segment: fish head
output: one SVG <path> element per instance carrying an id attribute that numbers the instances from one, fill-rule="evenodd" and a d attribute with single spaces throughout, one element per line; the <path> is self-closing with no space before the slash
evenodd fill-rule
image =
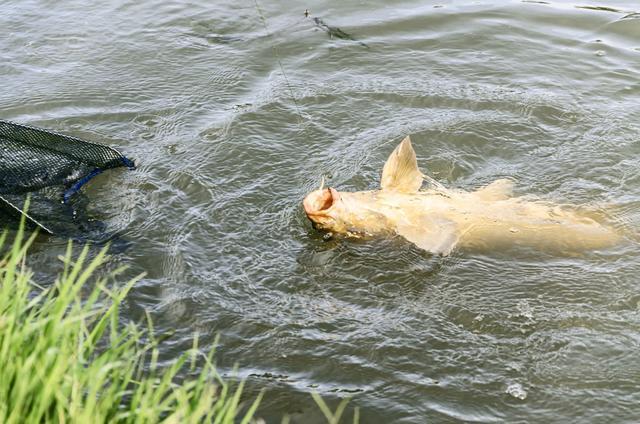
<path id="1" fill-rule="evenodd" d="M 411 144 L 410 138 L 406 137 L 391 154 L 383 169 L 380 190 L 352 192 L 340 192 L 330 187 L 325 189 L 323 178 L 320 188 L 308 194 L 303 201 L 303 207 L 306 214 L 316 229 L 323 230 L 358 238 L 385 232 L 392 232 L 395 227 L 394 221 L 397 215 L 401 214 L 398 202 L 403 203 L 409 196 L 417 194 L 423 182 L 424 176 L 418 169 L 416 156 Z"/>
<path id="2" fill-rule="evenodd" d="M 340 195 L 336 189 L 330 187 L 316 190 L 308 194 L 303 201 L 303 207 L 306 214 L 313 226 L 317 229 L 336 232 L 343 232 L 346 226 L 342 217 L 344 213 Z"/>
<path id="3" fill-rule="evenodd" d="M 308 194 L 303 202 L 303 207 L 307 216 L 315 229 L 356 238 L 362 238 L 375 234 L 390 230 L 390 222 L 388 218 L 383 212 L 378 201 L 377 192 L 368 191 L 360 192 L 339 192 L 332 188 L 321 188 Z"/>

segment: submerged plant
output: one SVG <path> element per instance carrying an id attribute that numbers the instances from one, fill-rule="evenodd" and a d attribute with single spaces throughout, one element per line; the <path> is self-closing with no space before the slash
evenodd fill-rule
<path id="1" fill-rule="evenodd" d="M 207 356 L 199 350 L 196 337 L 192 348 L 166 369 L 158 365 L 158 341 L 154 338 L 152 328 L 144 329 L 134 323 L 122 324 L 119 320 L 120 305 L 136 280 L 121 287 L 107 287 L 107 277 L 96 277 L 95 272 L 106 260 L 106 248 L 91 260 L 86 246 L 74 260 L 70 243 L 63 259 L 65 268 L 53 284 L 45 288 L 33 283 L 31 271 L 25 265 L 26 254 L 36 235 L 24 239 L 24 222 L 9 249 L 6 232 L 0 236 L 0 247 L 6 251 L 0 262 L 0 422 L 9 424 L 27 422 L 48 423 L 69 422 L 88 423 L 153 423 L 160 422 L 175 423 L 208 422 L 225 423 L 250 421 L 263 395 L 258 396 L 240 417 L 243 383 L 234 388 L 220 378 L 212 362 L 212 351 Z M 188 371 L 194 372 L 198 362 L 198 378 L 177 382 L 177 377 Z"/>

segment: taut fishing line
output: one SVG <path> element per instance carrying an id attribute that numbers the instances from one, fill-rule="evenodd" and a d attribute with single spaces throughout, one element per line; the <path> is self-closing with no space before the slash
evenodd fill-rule
<path id="1" fill-rule="evenodd" d="M 272 49 L 279 67 L 289 91 L 294 104 L 301 124 L 304 123 L 304 119 L 302 116 L 298 103 L 294 94 L 292 86 L 287 76 L 279 56 L 275 42 L 272 46 Z M 270 33 L 266 19 L 258 2 L 258 0 L 254 0 L 255 7 L 262 22 L 264 27 L 267 34 L 270 35 Z"/>

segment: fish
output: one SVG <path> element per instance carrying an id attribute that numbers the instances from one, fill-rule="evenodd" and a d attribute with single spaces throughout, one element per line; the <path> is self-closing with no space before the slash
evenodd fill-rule
<path id="1" fill-rule="evenodd" d="M 446 187 L 419 170 L 416 155 L 408 135 L 393 151 L 384 165 L 378 190 L 351 192 L 339 191 L 332 187 L 322 187 L 311 192 L 303 199 L 302 206 L 313 227 L 328 234 L 367 239 L 383 236 L 400 236 L 424 251 L 437 255 L 448 256 L 456 249 L 487 252 L 516 247 L 524 247 L 556 254 L 574 254 L 579 252 L 609 248 L 620 242 L 621 236 L 614 228 L 596 219 L 597 214 L 590 214 L 579 207 L 555 203 L 530 196 L 514 196 L 514 180 L 501 178 L 479 189 L 471 191 Z M 426 180 L 427 189 L 421 189 Z"/>
<path id="2" fill-rule="evenodd" d="M 327 24 L 321 19 L 317 17 L 313 17 L 312 19 L 316 27 L 317 27 L 328 33 L 329 38 L 337 38 L 351 41 L 356 42 L 362 46 L 366 48 L 370 48 L 367 44 L 355 38 L 350 34 L 337 27 L 331 26 Z M 309 16 L 308 11 L 309 10 L 305 11 L 305 16 Z"/>

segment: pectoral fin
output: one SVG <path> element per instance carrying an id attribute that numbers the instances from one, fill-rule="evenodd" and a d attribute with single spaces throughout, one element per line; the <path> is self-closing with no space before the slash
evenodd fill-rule
<path id="1" fill-rule="evenodd" d="M 397 234 L 403 237 L 420 248 L 434 254 L 448 256 L 455 247 L 459 237 L 457 229 L 453 222 L 443 219 L 428 219 L 418 223 L 402 224 L 398 225 L 396 229 Z"/>
<path id="2" fill-rule="evenodd" d="M 413 193 L 419 190 L 423 181 L 423 175 L 418 169 L 415 151 L 413 149 L 408 135 L 392 152 L 384 166 L 381 181 L 381 186 L 383 190 L 395 191 L 405 193 Z"/>
<path id="3" fill-rule="evenodd" d="M 508 179 L 498 179 L 490 184 L 474 192 L 477 196 L 484 200 L 506 200 L 512 196 L 514 182 Z"/>

